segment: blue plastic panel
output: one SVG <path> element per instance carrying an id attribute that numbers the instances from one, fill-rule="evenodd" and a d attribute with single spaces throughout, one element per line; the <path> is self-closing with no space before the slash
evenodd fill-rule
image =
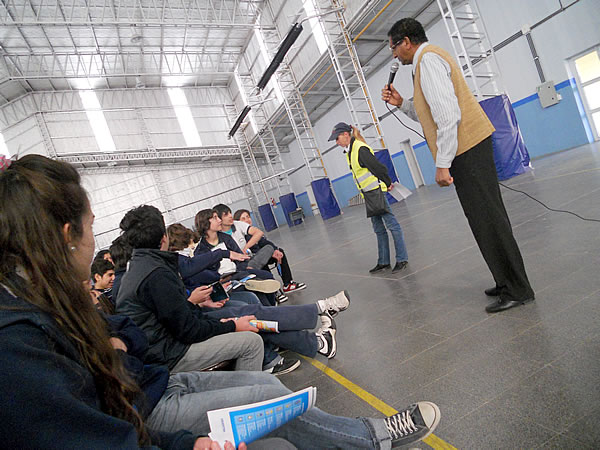
<path id="1" fill-rule="evenodd" d="M 329 178 L 324 178 L 322 179 L 311 181 L 311 186 L 321 215 L 324 220 L 340 215 L 341 211 L 336 199 L 333 194 L 331 184 Z"/>
<path id="2" fill-rule="evenodd" d="M 269 203 L 258 206 L 259 212 L 264 226 L 266 231 L 270 231 L 278 228 L 277 223 L 273 214 L 271 207 Z"/>

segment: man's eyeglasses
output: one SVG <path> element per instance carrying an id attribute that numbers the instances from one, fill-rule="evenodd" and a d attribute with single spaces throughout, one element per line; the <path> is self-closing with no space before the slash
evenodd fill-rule
<path id="1" fill-rule="evenodd" d="M 403 42 L 404 38 L 404 37 L 402 38 L 394 43 L 394 44 L 389 47 L 389 49 L 392 53 L 394 51 L 397 46 Z"/>

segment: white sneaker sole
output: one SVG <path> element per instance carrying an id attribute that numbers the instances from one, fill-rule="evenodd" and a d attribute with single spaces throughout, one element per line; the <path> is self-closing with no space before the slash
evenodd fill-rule
<path id="1" fill-rule="evenodd" d="M 257 292 L 266 293 L 276 293 L 281 287 L 280 281 L 274 280 L 260 280 L 252 279 L 245 282 L 244 285 L 246 289 Z"/>

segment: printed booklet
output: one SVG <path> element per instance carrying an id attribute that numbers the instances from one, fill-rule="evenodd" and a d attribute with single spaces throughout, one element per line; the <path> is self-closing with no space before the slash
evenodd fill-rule
<path id="1" fill-rule="evenodd" d="M 274 399 L 247 405 L 210 411 L 207 412 L 209 422 L 211 430 L 209 437 L 224 447 L 226 441 L 231 442 L 237 448 L 241 442 L 248 444 L 264 436 L 293 419 L 301 415 L 313 407 L 316 401 L 316 387 L 309 387 L 300 391 Z"/>

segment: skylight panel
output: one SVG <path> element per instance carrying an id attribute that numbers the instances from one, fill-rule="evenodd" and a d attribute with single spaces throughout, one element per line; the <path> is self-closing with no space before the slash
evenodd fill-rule
<path id="1" fill-rule="evenodd" d="M 109 129 L 103 112 L 95 92 L 91 90 L 80 90 L 79 94 L 88 119 L 96 140 L 99 149 L 103 152 L 116 152 L 116 148 L 111 134 Z"/>
<path id="2" fill-rule="evenodd" d="M 169 88 L 168 93 L 186 143 L 187 147 L 197 147 L 202 146 L 201 140 L 194 120 L 186 98 L 185 93 L 182 88 Z"/>
<path id="3" fill-rule="evenodd" d="M 320 54 L 322 54 L 327 50 L 328 46 L 326 38 L 320 22 L 318 17 L 314 17 L 308 20 L 311 27 L 312 32 L 317 44 Z M 305 0 L 303 6 L 308 17 L 317 14 L 314 4 L 314 0 Z"/>

